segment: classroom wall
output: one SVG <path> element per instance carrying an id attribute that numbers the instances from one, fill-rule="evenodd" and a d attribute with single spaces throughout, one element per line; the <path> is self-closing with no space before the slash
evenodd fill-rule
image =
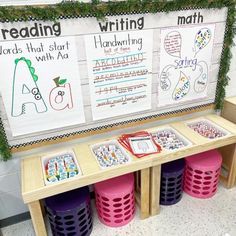
<path id="1" fill-rule="evenodd" d="M 52 147 L 47 147 L 43 149 L 37 149 L 23 153 L 14 154 L 13 159 L 7 162 L 0 162 L 0 220 L 28 211 L 27 206 L 23 202 L 21 195 L 20 176 L 20 160 L 22 157 L 43 151 L 47 151 L 53 148 L 58 147 L 56 145 Z M 227 88 L 226 91 L 227 96 L 236 96 L 236 47 L 233 47 L 232 50 L 233 56 L 232 60 L 229 74 L 228 74 L 231 79 Z M 16 5 L 31 3 L 32 4 L 52 3 L 61 2 L 57 0 L 18 0 L 12 1 L 4 0 L 0 0 L 0 5 L 6 5 L 16 3 Z M 85 139 L 78 141 L 80 142 L 85 141 L 90 138 Z M 165 122 L 169 122 L 169 120 L 165 120 Z M 85 0 L 86 3 L 90 0 Z M 236 44 L 236 37 L 235 40 Z"/>

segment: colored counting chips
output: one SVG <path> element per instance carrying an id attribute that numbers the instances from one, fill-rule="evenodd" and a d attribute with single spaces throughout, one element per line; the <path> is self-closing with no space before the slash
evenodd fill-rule
<path id="1" fill-rule="evenodd" d="M 101 168 L 106 168 L 123 164 L 130 162 L 131 160 L 130 158 L 119 144 L 118 142 L 114 141 L 110 142 L 104 143 L 103 144 L 95 145 L 92 147 L 92 150 Z"/>
<path id="2" fill-rule="evenodd" d="M 188 141 L 174 130 L 170 128 L 165 128 L 167 129 L 161 129 L 154 133 L 152 133 L 152 135 L 155 141 L 161 145 L 164 149 L 169 150 L 176 150 L 184 147 L 190 145 L 190 142 Z"/>
<path id="3" fill-rule="evenodd" d="M 47 182 L 45 183 L 52 183 L 68 179 L 69 178 L 76 176 L 79 174 L 81 174 L 72 152 L 70 153 L 66 153 L 55 155 L 51 157 L 46 157 L 44 160 L 45 173 Z"/>
<path id="4" fill-rule="evenodd" d="M 227 135 L 227 131 L 222 130 L 214 125 L 215 124 L 211 124 L 211 122 L 207 121 L 203 120 L 205 121 L 199 121 L 189 124 L 188 123 L 188 127 L 192 129 L 196 132 L 200 134 L 202 136 L 210 139 L 214 139 L 222 137 Z"/>

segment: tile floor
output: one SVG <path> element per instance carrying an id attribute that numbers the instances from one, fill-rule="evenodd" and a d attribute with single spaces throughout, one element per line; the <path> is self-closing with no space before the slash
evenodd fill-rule
<path id="1" fill-rule="evenodd" d="M 184 194 L 182 200 L 177 204 L 170 206 L 161 206 L 161 214 L 141 221 L 139 218 L 139 213 L 137 209 L 134 220 L 127 225 L 119 228 L 110 228 L 100 223 L 94 210 L 94 224 L 91 236 L 236 236 L 236 186 L 232 189 L 228 190 L 220 185 L 217 194 L 213 197 L 209 199 L 196 199 Z M 24 222 L 7 227 L 2 229 L 3 236 L 35 236 L 31 221 L 29 220 Z M 48 228 L 48 235 L 51 236 L 50 230 Z"/>

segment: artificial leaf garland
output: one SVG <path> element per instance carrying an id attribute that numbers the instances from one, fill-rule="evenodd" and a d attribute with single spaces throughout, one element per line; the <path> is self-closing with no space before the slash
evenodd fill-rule
<path id="1" fill-rule="evenodd" d="M 10 159 L 12 155 L 11 156 L 11 152 L 7 141 L 7 138 L 5 134 L 1 118 L 0 119 L 0 128 L 1 126 L 0 131 L 0 160 L 6 161 Z"/>
<path id="2" fill-rule="evenodd" d="M 104 19 L 108 15 L 114 15 L 128 13 L 126 14 L 144 13 L 151 12 L 149 13 L 176 11 L 184 9 L 203 8 L 218 8 L 227 7 L 228 11 L 226 31 L 224 41 L 224 49 L 221 58 L 221 64 L 218 76 L 217 90 L 215 100 L 215 109 L 220 110 L 223 106 L 223 102 L 225 95 L 225 89 L 228 84 L 229 78 L 227 75 L 230 67 L 230 63 L 232 56 L 230 49 L 233 43 L 233 37 L 235 33 L 235 10 L 236 0 L 176 0 L 172 1 L 162 0 L 131 0 L 114 2 L 110 1 L 106 3 L 103 3 L 99 0 L 92 0 L 92 3 L 86 3 L 75 1 L 69 1 L 71 2 L 64 1 L 61 3 L 53 5 L 39 6 L 26 6 L 20 7 L 10 6 L 0 7 L 0 22 L 28 21 L 29 20 L 41 20 L 45 21 L 48 20 L 55 21 L 62 18 L 86 17 L 93 16 L 99 19 Z M 0 129 L 0 159 L 7 161 L 11 156 L 7 140 L 1 120 L 0 121 L 1 126 Z"/>

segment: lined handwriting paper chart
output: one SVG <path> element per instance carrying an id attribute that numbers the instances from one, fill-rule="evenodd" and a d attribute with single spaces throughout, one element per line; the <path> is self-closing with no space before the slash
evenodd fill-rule
<path id="1" fill-rule="evenodd" d="M 100 34 L 89 35 L 85 37 L 88 69 L 92 114 L 94 120 L 103 119 L 136 112 L 151 109 L 152 62 L 152 48 L 153 30 L 145 30 L 145 32 L 135 31 Z"/>

